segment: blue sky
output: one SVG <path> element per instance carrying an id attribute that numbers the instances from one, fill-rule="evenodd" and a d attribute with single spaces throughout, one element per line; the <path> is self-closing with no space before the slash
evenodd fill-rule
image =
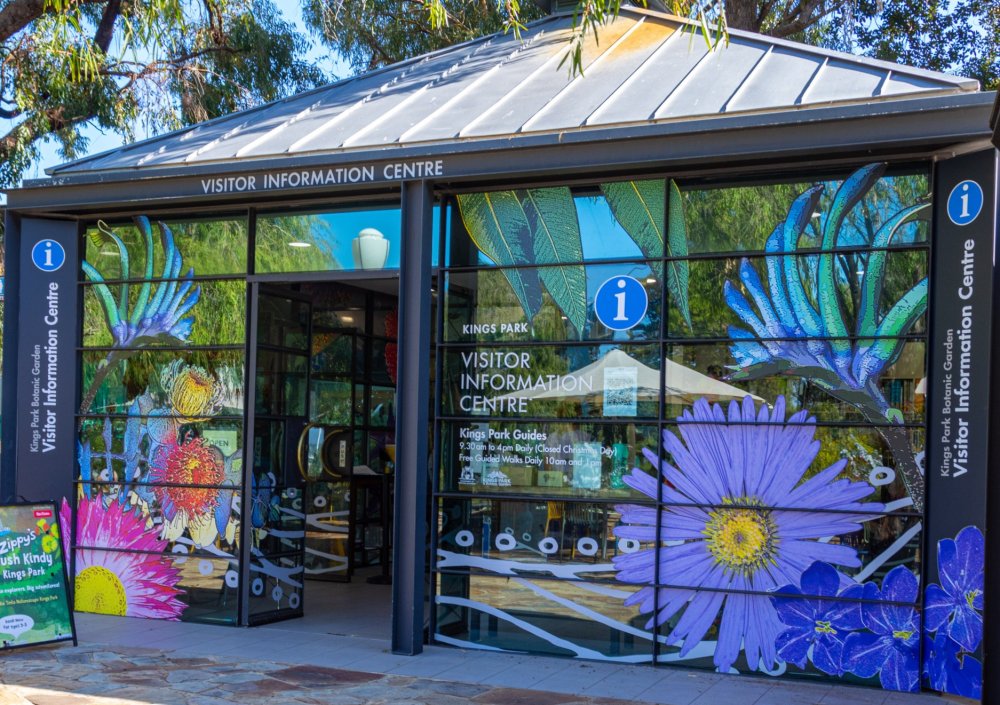
<path id="1" fill-rule="evenodd" d="M 25 174 L 25 179 L 44 178 L 46 168 L 56 166 L 66 160 L 59 154 L 57 143 L 51 141 L 41 145 L 42 157 Z M 123 143 L 121 136 L 111 133 L 104 133 L 93 127 L 86 127 L 83 132 L 89 140 L 87 154 L 94 154 L 118 147 Z M 313 45 L 308 56 L 323 65 L 325 72 L 344 76 L 348 70 L 346 66 L 330 60 L 329 50 L 319 48 L 313 39 Z M 273 0 L 284 18 L 294 22 L 303 34 L 308 34 L 302 21 L 300 0 Z M 142 139 L 150 135 L 139 132 L 136 139 Z M 136 130 L 142 130 L 140 125 Z"/>

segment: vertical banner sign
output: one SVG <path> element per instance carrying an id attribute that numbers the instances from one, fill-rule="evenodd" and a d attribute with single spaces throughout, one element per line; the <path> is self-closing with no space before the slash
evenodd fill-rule
<path id="1" fill-rule="evenodd" d="M 74 627 L 69 602 L 66 571 L 57 512 L 54 504 L 0 506 L 0 649 L 70 640 L 74 639 Z"/>
<path id="2" fill-rule="evenodd" d="M 27 501 L 58 501 L 65 497 L 72 497 L 72 482 L 74 475 L 74 409 L 77 384 L 75 358 L 77 314 L 78 226 L 73 222 L 24 218 L 21 231 L 20 294 L 17 397 L 18 401 L 16 495 Z"/>
<path id="3" fill-rule="evenodd" d="M 930 678 L 927 687 L 973 698 L 981 697 L 981 676 L 974 673 L 981 658 L 984 548 L 989 431 L 989 397 L 993 251 L 996 224 L 995 201 L 996 156 L 993 149 L 939 162 L 934 185 L 935 208 L 933 242 L 930 361 L 928 393 L 927 485 L 926 574 L 924 622 Z M 969 622 L 978 622 L 979 628 L 966 629 Z"/>

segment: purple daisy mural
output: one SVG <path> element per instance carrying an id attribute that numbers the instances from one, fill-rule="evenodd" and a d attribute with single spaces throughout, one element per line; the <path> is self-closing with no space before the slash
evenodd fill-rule
<path id="1" fill-rule="evenodd" d="M 679 645 L 682 658 L 701 642 L 720 616 L 714 662 L 718 670 L 727 671 L 743 651 L 750 669 L 773 668 L 778 658 L 776 640 L 785 629 L 767 592 L 788 584 L 800 584 L 801 575 L 816 561 L 852 568 L 861 565 L 855 549 L 836 540 L 838 536 L 854 532 L 885 509 L 882 504 L 861 501 L 873 492 L 871 484 L 839 478 L 847 462 L 842 459 L 809 477 L 805 477 L 821 446 L 815 438 L 815 419 L 802 410 L 785 420 L 785 399 L 779 395 L 771 409 L 763 403 L 758 410 L 750 396 L 728 408 L 700 399 L 678 419 L 678 434 L 663 432 L 663 446 L 671 462 L 659 459 L 656 452 L 645 448 L 644 455 L 659 471 L 659 480 L 636 469 L 624 481 L 637 491 L 670 504 L 657 521 L 655 509 L 633 505 L 618 505 L 623 524 L 615 529 L 616 536 L 647 542 L 659 540 L 663 545 L 614 558 L 619 581 L 645 586 L 627 599 L 625 605 L 638 605 L 641 612 L 655 612 L 645 625 L 648 629 L 677 617 L 666 643 Z M 672 587 L 656 587 L 657 571 L 660 583 Z"/>

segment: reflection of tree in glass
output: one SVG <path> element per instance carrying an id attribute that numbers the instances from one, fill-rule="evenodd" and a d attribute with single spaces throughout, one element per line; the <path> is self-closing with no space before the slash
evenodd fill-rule
<path id="1" fill-rule="evenodd" d="M 338 240 L 332 223 L 317 214 L 258 218 L 255 245 L 256 271 L 261 272 L 273 272 L 339 270 L 344 268 L 335 255 L 334 250 Z M 310 247 L 289 247 L 292 242 L 306 244 Z"/>

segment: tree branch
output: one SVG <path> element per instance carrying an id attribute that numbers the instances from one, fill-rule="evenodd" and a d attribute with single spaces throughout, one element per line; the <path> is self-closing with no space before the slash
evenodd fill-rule
<path id="1" fill-rule="evenodd" d="M 837 3 L 832 3 L 827 7 L 825 0 L 808 0 L 798 5 L 798 13 L 785 22 L 778 25 L 768 33 L 772 36 L 782 38 L 804 30 L 835 11 Z"/>
<path id="2" fill-rule="evenodd" d="M 4 42 L 12 36 L 46 13 L 51 11 L 47 5 L 47 0 L 14 0 L 0 9 L 0 42 Z M 77 0 L 77 4 L 94 4 L 103 0 Z"/>
<path id="3" fill-rule="evenodd" d="M 114 25 L 121 12 L 121 0 L 110 0 L 105 8 L 103 15 L 94 37 L 94 42 L 97 47 L 101 49 L 102 53 L 107 54 L 111 42 L 114 34 Z"/>

